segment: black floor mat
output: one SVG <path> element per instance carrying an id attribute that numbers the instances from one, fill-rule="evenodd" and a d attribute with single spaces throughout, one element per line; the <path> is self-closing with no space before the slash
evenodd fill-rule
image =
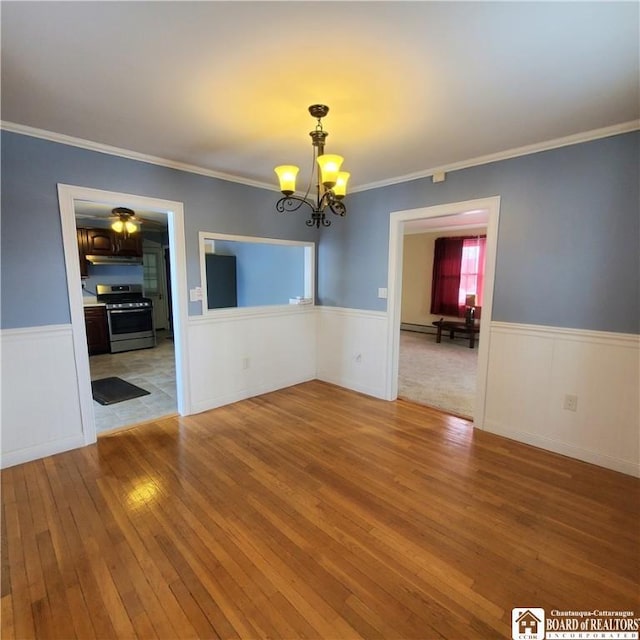
<path id="1" fill-rule="evenodd" d="M 150 394 L 150 392 L 125 381 L 117 377 L 109 377 L 91 381 L 92 389 L 93 399 L 101 405 L 109 405 Z"/>

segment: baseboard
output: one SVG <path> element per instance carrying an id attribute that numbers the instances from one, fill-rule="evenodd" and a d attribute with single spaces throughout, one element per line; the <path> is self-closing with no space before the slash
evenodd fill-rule
<path id="1" fill-rule="evenodd" d="M 346 389 L 380 399 L 387 400 L 382 389 L 363 384 L 354 379 L 349 379 L 338 376 L 334 377 L 329 374 L 325 373 L 319 371 L 317 379 L 337 386 Z"/>
<path id="2" fill-rule="evenodd" d="M 0 465 L 2 469 L 60 453 L 85 446 L 86 444 L 83 436 L 73 436 L 67 438 L 44 443 L 2 454 Z"/>
<path id="3" fill-rule="evenodd" d="M 239 390 L 235 392 L 212 397 L 207 399 L 192 403 L 192 410 L 190 415 L 201 413 L 213 409 L 275 391 L 311 381 L 315 377 L 311 376 L 300 379 L 284 379 L 256 387 Z"/>
<path id="4" fill-rule="evenodd" d="M 578 447 L 574 445 L 528 432 L 515 430 L 493 422 L 485 421 L 484 430 L 507 438 L 592 464 L 629 475 L 640 477 L 640 465 L 629 461 L 616 458 L 594 451 Z"/>

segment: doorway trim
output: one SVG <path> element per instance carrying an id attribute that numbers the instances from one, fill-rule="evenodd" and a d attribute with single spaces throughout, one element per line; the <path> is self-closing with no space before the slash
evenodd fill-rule
<path id="1" fill-rule="evenodd" d="M 486 198 L 457 202 L 415 209 L 397 211 L 390 213 L 388 275 L 387 372 L 385 395 L 387 400 L 396 400 L 398 395 L 398 380 L 403 256 L 404 226 L 406 222 L 424 219 L 440 218 L 444 219 L 463 214 L 467 212 L 482 210 L 487 212 L 487 239 L 485 259 L 485 272 L 482 315 L 483 320 L 480 327 L 474 422 L 475 428 L 483 428 L 484 422 L 486 387 L 490 341 L 490 328 L 492 313 L 500 202 L 500 195 Z"/>
<path id="2" fill-rule="evenodd" d="M 177 409 L 180 415 L 188 415 L 190 411 L 189 402 L 189 392 L 187 334 L 187 294 L 186 263 L 183 203 L 179 202 L 117 192 L 64 184 L 58 184 L 58 197 L 61 220 L 75 362 L 84 444 L 91 444 L 97 440 L 90 376 L 90 369 L 85 327 L 76 229 L 75 200 L 87 200 L 115 206 L 126 206 L 135 209 L 153 210 L 167 214 L 170 253 L 172 257 L 171 264 L 171 288 L 176 370 Z"/>

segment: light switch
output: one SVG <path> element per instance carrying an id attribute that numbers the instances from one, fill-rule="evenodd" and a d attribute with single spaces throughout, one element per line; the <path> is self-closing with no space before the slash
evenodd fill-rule
<path id="1" fill-rule="evenodd" d="M 388 294 L 388 292 L 387 288 L 378 288 L 378 298 L 386 299 Z"/>
<path id="2" fill-rule="evenodd" d="M 200 301 L 203 299 L 202 292 L 202 288 L 198 286 L 189 290 L 190 297 L 190 301 L 193 302 Z"/>

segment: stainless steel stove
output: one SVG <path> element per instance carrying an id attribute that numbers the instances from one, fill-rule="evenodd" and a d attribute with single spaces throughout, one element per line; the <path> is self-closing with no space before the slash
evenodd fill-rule
<path id="1" fill-rule="evenodd" d="M 156 346 L 155 330 L 153 324 L 153 305 L 151 300 L 143 296 L 142 286 L 138 284 L 118 285 L 100 285 L 96 287 L 97 301 L 105 303 L 107 314 L 110 345 L 112 353 L 148 348 Z"/>

